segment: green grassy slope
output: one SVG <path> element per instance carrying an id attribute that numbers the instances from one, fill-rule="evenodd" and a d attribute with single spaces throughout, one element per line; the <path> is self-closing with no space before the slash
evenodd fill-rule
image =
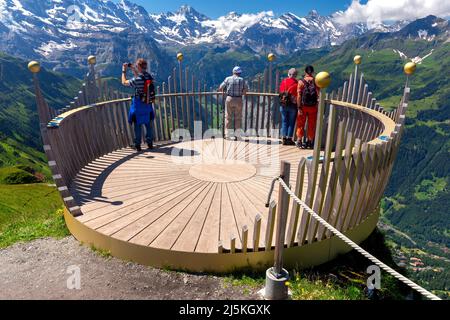
<path id="1" fill-rule="evenodd" d="M 290 274 L 290 278 L 288 285 L 292 293 L 292 299 L 297 300 L 367 300 L 367 280 L 368 278 L 367 269 L 372 263 L 356 251 L 351 252 L 340 256 L 334 260 L 325 264 L 310 269 L 296 270 L 289 270 Z M 381 232 L 376 229 L 361 245 L 364 249 L 368 250 L 384 262 L 390 266 L 403 274 L 408 273 L 404 269 L 397 266 L 394 261 L 389 247 L 389 243 Z M 420 299 L 420 294 L 415 295 L 413 291 L 387 273 L 382 272 L 381 284 L 381 288 L 378 293 L 378 298 L 382 300 L 403 300 L 407 298 Z M 264 286 L 265 274 L 257 272 L 251 269 L 244 269 L 236 272 L 228 276 L 227 282 L 233 285 L 251 286 L 260 288 Z"/>
<path id="2" fill-rule="evenodd" d="M 69 235 L 62 214 L 62 201 L 56 188 L 42 184 L 19 185 L 15 186 L 3 185 L 0 184 L 0 248 L 3 248 L 19 241 L 30 241 L 39 238 L 52 236 L 57 238 Z"/>
<path id="3" fill-rule="evenodd" d="M 30 166 L 48 175 L 49 172 L 45 165 L 45 159 L 41 150 L 41 144 L 39 132 L 39 125 L 34 94 L 32 75 L 27 68 L 27 62 L 1 53 L 0 54 L 0 167 L 10 166 L 20 164 Z M 78 90 L 80 82 L 74 78 L 60 74 L 46 71 L 44 68 L 38 75 L 43 93 L 50 106 L 57 108 L 65 106 L 72 98 Z"/>

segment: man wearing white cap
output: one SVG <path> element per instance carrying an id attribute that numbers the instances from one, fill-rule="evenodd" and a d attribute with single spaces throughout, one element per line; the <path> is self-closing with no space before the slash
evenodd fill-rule
<path id="1" fill-rule="evenodd" d="M 226 107 L 226 122 L 225 126 L 227 131 L 227 137 L 231 128 L 232 130 L 232 116 L 234 113 L 234 131 L 241 130 L 242 126 L 242 115 L 243 103 L 242 96 L 245 95 L 248 90 L 248 85 L 241 76 L 243 70 L 237 65 L 233 70 L 233 75 L 226 78 L 219 88 L 219 91 L 225 91 L 227 95 L 225 107 Z M 236 137 L 233 139 L 237 139 Z"/>

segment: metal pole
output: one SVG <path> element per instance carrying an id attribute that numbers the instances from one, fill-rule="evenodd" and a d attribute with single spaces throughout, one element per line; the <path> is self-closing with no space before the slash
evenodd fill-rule
<path id="1" fill-rule="evenodd" d="M 355 67 L 355 73 L 353 81 L 354 81 L 352 93 L 351 103 L 355 103 L 356 93 L 358 81 L 358 70 L 359 72 L 358 64 L 356 64 Z"/>
<path id="2" fill-rule="evenodd" d="M 88 95 L 88 99 L 87 103 L 89 104 L 97 102 L 98 97 L 97 94 L 97 89 L 95 75 L 95 68 L 94 63 L 90 63 L 89 66 L 89 72 L 87 78 Z"/>
<path id="3" fill-rule="evenodd" d="M 184 129 L 186 129 L 185 110 L 184 102 L 183 100 L 183 96 L 181 95 L 180 94 L 181 111 L 183 126 Z M 182 93 L 183 93 L 183 86 L 182 67 L 182 62 L 181 60 L 177 60 L 179 61 L 179 86 L 180 84 L 179 92 Z"/>
<path id="4" fill-rule="evenodd" d="M 273 63 L 271 62 L 269 62 L 269 88 L 268 92 L 271 93 L 272 93 L 272 89 L 273 83 L 272 84 L 273 76 Z"/>

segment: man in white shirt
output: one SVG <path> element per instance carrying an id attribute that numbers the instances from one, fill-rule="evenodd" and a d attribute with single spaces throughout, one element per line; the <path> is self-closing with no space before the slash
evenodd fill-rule
<path id="1" fill-rule="evenodd" d="M 229 130 L 232 129 L 232 116 L 234 113 L 234 130 L 237 131 L 242 129 L 242 117 L 243 101 L 242 97 L 247 93 L 248 89 L 248 85 L 245 81 L 241 76 L 242 72 L 241 68 L 237 66 L 233 70 L 233 75 L 226 78 L 219 88 L 219 91 L 226 92 L 227 96 L 225 105 L 226 109 L 226 134 L 228 137 Z M 236 141 L 237 139 L 235 136 L 234 138 Z"/>

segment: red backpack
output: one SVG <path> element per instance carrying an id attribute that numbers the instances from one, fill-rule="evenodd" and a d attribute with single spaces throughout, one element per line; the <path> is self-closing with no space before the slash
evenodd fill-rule
<path id="1" fill-rule="evenodd" d="M 155 89 L 152 76 L 150 74 L 146 73 L 144 75 L 145 79 L 144 88 L 144 92 L 142 96 L 141 97 L 141 101 L 144 103 L 149 104 L 154 103 L 156 94 L 155 93 Z"/>

